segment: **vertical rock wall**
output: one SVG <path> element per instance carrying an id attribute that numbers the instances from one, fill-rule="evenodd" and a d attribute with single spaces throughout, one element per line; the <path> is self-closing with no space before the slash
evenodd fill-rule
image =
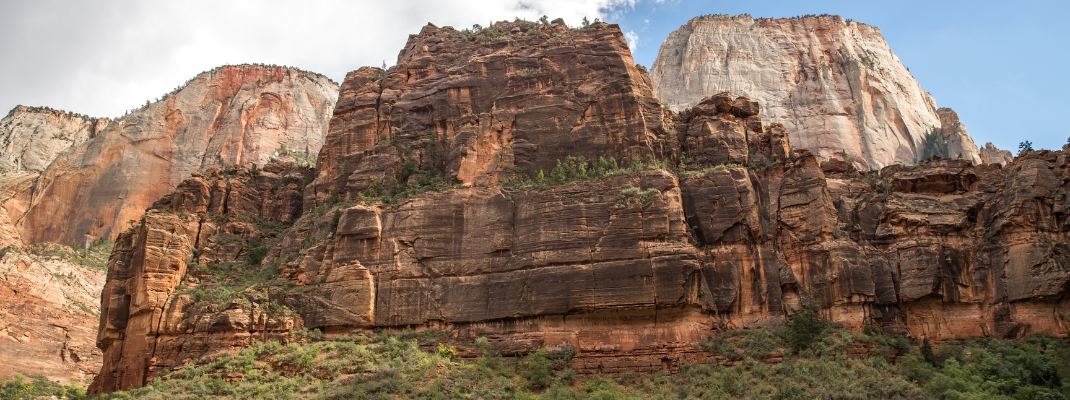
<path id="1" fill-rule="evenodd" d="M 769 121 L 783 124 L 793 144 L 798 148 L 808 149 L 823 159 L 846 153 L 858 168 L 877 169 L 896 163 L 911 164 L 920 161 L 925 133 L 942 126 L 934 99 L 922 88 L 888 46 L 878 28 L 832 16 L 779 19 L 754 19 L 749 16 L 709 15 L 695 18 L 668 36 L 650 72 L 657 96 L 676 111 L 697 105 L 704 98 L 725 91 L 748 97 L 762 105 L 761 113 Z M 980 162 L 977 150 L 965 130 L 954 131 L 949 127 L 944 130 L 952 154 L 976 163 Z"/>
<path id="2" fill-rule="evenodd" d="M 123 117 L 105 124 L 86 119 L 90 126 L 55 135 L 49 146 L 19 147 L 17 138 L 21 131 L 13 130 L 6 134 L 11 144 L 0 157 L 6 163 L 33 169 L 36 175 L 7 189 L 5 209 L 25 242 L 50 241 L 82 246 L 88 235 L 93 240 L 113 238 L 137 219 L 152 202 L 173 190 L 177 184 L 195 172 L 218 166 L 263 164 L 273 157 L 285 158 L 289 154 L 313 160 L 322 145 L 337 94 L 337 85 L 324 76 L 289 68 L 245 65 L 221 67 L 197 76 L 180 89 Z M 38 132 L 67 131 L 58 121 Z M 38 152 L 33 148 L 46 148 L 50 150 Z"/>

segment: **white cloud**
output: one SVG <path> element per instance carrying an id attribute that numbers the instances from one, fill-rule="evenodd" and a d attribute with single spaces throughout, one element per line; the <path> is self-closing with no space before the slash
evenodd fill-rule
<path id="1" fill-rule="evenodd" d="M 532 0 L 491 2 L 476 0 L 441 0 L 434 2 L 407 0 L 345 2 L 322 0 L 240 0 L 222 2 L 203 0 L 160 2 L 125 0 L 93 2 L 61 2 L 54 1 L 4 2 L 0 5 L 0 88 L 0 114 L 18 104 L 45 105 L 95 116 L 115 116 L 164 94 L 200 72 L 223 64 L 254 63 L 289 65 L 324 74 L 339 82 L 345 73 L 365 65 L 393 64 L 408 35 L 419 31 L 427 23 L 460 28 L 517 18 L 536 20 L 545 14 L 551 19 L 562 17 L 569 25 L 579 25 L 584 17 L 606 19 L 608 12 L 634 6 L 636 0 Z"/>
<path id="2" fill-rule="evenodd" d="M 634 53 L 638 46 L 639 38 L 638 34 L 631 30 L 624 33 L 625 38 L 628 44 L 630 50 Z"/>

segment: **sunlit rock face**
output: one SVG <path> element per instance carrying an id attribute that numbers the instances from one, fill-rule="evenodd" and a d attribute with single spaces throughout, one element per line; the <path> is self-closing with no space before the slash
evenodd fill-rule
<path id="1" fill-rule="evenodd" d="M 59 115 L 48 121 L 30 120 L 17 110 L 0 125 L 0 140 L 6 140 L 0 159 L 0 168 L 8 181 L 4 207 L 25 243 L 48 241 L 82 245 L 86 240 L 111 239 L 138 219 L 147 207 L 193 173 L 215 166 L 264 164 L 272 158 L 293 155 L 314 160 L 323 144 L 339 87 L 322 75 L 284 67 L 243 65 L 221 67 L 198 75 L 181 88 L 114 121 L 98 120 Z M 41 140 L 26 140 L 30 131 L 42 136 Z M 39 124 L 35 131 L 21 128 L 30 122 Z"/>
<path id="2" fill-rule="evenodd" d="M 0 369 L 0 378 L 11 378 L 13 374 L 40 375 L 50 379 L 81 386 L 98 373 L 102 362 L 101 351 L 95 346 L 96 326 L 100 312 L 99 295 L 105 280 L 105 271 L 80 265 L 60 257 L 51 257 L 8 248 L 0 257 L 0 361 L 5 367 Z"/>
<path id="3" fill-rule="evenodd" d="M 847 155 L 859 169 L 878 169 L 895 163 L 912 164 L 921 160 L 924 135 L 942 126 L 935 101 L 917 82 L 888 46 L 878 28 L 832 16 L 779 19 L 755 19 L 748 16 L 709 15 L 694 18 L 666 39 L 651 70 L 656 95 L 676 111 L 696 105 L 704 98 L 725 91 L 748 97 L 762 105 L 761 113 L 767 121 L 782 123 L 796 148 L 808 149 L 823 159 Z M 979 163 L 978 151 L 964 129 L 949 132 L 944 131 L 953 157 Z"/>
<path id="4" fill-rule="evenodd" d="M 43 107 L 17 107 L 0 121 L 0 249 L 0 309 L 0 362 L 9 367 L 0 371 L 2 377 L 15 373 L 39 375 L 77 384 L 94 376 L 102 364 L 101 352 L 94 346 L 105 274 L 62 258 L 33 255 L 31 245 L 54 241 L 79 247 L 114 238 L 138 220 L 148 207 L 194 173 L 236 165 L 263 165 L 272 158 L 314 160 L 324 140 L 339 86 L 321 75 L 283 67 L 244 65 L 222 67 L 200 74 L 172 93 L 114 120 L 93 118 Z M 300 190 L 295 201 L 300 205 Z"/>

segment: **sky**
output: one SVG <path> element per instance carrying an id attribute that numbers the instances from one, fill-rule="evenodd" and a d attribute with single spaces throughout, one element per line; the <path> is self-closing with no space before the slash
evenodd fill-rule
<path id="1" fill-rule="evenodd" d="M 1060 148 L 1070 135 L 1063 118 L 1070 109 L 1070 43 L 1070 1 L 886 1 L 882 2 L 797 0 L 786 1 L 590 0 L 435 1 L 219 0 L 156 1 L 152 0 L 38 1 L 0 0 L 0 113 L 17 105 L 46 106 L 99 117 L 116 117 L 166 93 L 201 72 L 226 64 L 255 63 L 286 65 L 324 74 L 340 83 L 347 72 L 365 65 L 392 65 L 408 36 L 429 22 L 460 28 L 517 18 L 535 20 L 544 15 L 578 26 L 584 17 L 619 24 L 628 39 L 636 62 L 651 67 L 663 39 L 693 17 L 708 14 L 749 14 L 755 17 L 789 17 L 810 14 L 834 14 L 879 27 L 892 49 L 940 106 L 954 108 L 979 146 L 989 141 L 1004 149 L 1016 150 L 1021 141 L 1030 140 L 1035 148 Z"/>

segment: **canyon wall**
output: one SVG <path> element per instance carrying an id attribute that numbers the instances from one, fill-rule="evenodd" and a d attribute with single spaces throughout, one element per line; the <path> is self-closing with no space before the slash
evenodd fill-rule
<path id="1" fill-rule="evenodd" d="M 199 75 L 177 90 L 114 121 L 67 116 L 60 114 L 31 118 L 21 106 L 0 123 L 0 138 L 5 144 L 0 160 L 4 173 L 4 209 L 25 243 L 49 241 L 81 246 L 88 240 L 114 239 L 119 231 L 129 228 L 152 202 L 173 190 L 175 186 L 194 172 L 225 165 L 265 164 L 270 158 L 292 156 L 314 159 L 322 145 L 337 96 L 337 85 L 324 76 L 290 68 L 244 65 L 221 67 Z M 31 130 L 26 121 L 36 124 Z"/>
<path id="2" fill-rule="evenodd" d="M 332 336 L 358 329 L 442 328 L 461 338 L 487 337 L 503 355 L 568 346 L 577 351 L 571 366 L 581 374 L 668 370 L 703 357 L 693 345 L 711 332 L 778 325 L 799 308 L 816 306 L 824 317 L 857 330 L 868 324 L 886 332 L 938 339 L 972 336 L 1015 337 L 1035 333 L 1066 335 L 1070 310 L 1070 203 L 1070 160 L 1063 152 L 1038 151 L 1002 167 L 939 158 L 913 166 L 860 172 L 843 159 L 820 157 L 792 145 L 789 128 L 760 115 L 761 103 L 724 93 L 708 97 L 679 115 L 660 109 L 644 71 L 633 64 L 618 26 L 596 23 L 582 29 L 521 21 L 499 23 L 475 32 L 428 26 L 410 39 L 391 70 L 364 68 L 348 74 L 315 172 L 273 163 L 260 170 L 216 170 L 184 181 L 117 240 L 103 294 L 98 342 L 104 365 L 90 390 L 97 393 L 144 385 L 163 368 L 178 368 L 202 356 L 247 346 L 252 340 L 297 340 L 301 329 L 318 329 Z"/>
<path id="3" fill-rule="evenodd" d="M 100 302 L 99 294 L 105 282 L 105 271 L 72 262 L 69 258 L 50 254 L 72 254 L 72 250 L 57 245 L 30 250 L 6 249 L 0 255 L 0 358 L 4 366 L 0 371 L 0 378 L 11 378 L 14 373 L 42 375 L 51 379 L 80 386 L 92 379 L 99 371 L 101 364 L 101 352 L 95 344 L 96 331 L 94 327 L 99 318 Z"/>
<path id="4" fill-rule="evenodd" d="M 668 157 L 675 145 L 662 121 L 663 115 L 645 71 L 637 68 L 618 28 L 599 23 L 581 30 L 572 30 L 559 20 L 551 24 L 523 23 L 500 23 L 475 33 L 427 25 L 419 35 L 412 35 L 389 72 L 367 67 L 347 74 L 318 166 L 318 175 L 308 194 L 319 201 L 328 197 L 333 189 L 344 199 L 352 199 L 375 181 L 385 184 L 396 177 L 403 185 L 412 171 L 419 170 L 470 185 L 494 184 L 515 176 L 517 171 L 549 170 L 567 156 Z"/>
<path id="5" fill-rule="evenodd" d="M 41 248 L 63 248 L 45 242 L 58 242 L 80 248 L 113 238 L 140 219 L 146 208 L 192 174 L 224 167 L 263 165 L 273 158 L 313 164 L 325 137 L 339 87 L 324 76 L 285 67 L 242 65 L 221 67 L 198 75 L 179 89 L 116 120 L 94 118 L 45 108 L 17 106 L 0 123 L 0 245 L 6 253 L 0 261 L 0 312 L 2 316 L 0 361 L 11 368 L 0 371 L 0 377 L 13 373 L 34 374 L 77 384 L 94 376 L 101 366 L 100 350 L 96 349 L 93 326 L 99 318 L 100 296 L 106 272 L 71 262 L 85 250 L 47 250 L 42 257 Z"/>
<path id="6" fill-rule="evenodd" d="M 976 145 L 957 121 L 955 127 L 942 127 L 935 101 L 917 82 L 888 46 L 878 28 L 832 16 L 781 19 L 755 18 L 748 16 L 708 15 L 694 18 L 671 34 L 662 45 L 651 72 L 656 95 L 674 110 L 683 110 L 714 94 L 727 91 L 748 97 L 762 104 L 761 113 L 767 120 L 783 124 L 795 147 L 808 149 L 823 159 L 846 154 L 859 169 L 877 169 L 893 164 L 914 164 L 922 159 L 924 136 L 935 128 L 942 128 L 952 157 L 980 162 Z"/>
<path id="7" fill-rule="evenodd" d="M 19 203 L 31 189 L 34 183 L 59 155 L 76 145 L 80 144 L 93 137 L 108 124 L 110 120 L 92 118 L 82 115 L 45 108 L 18 106 L 8 113 L 0 122 L 0 247 L 24 245 L 21 234 L 15 227 L 15 222 L 20 215 L 11 216 L 7 209 L 21 210 L 27 206 Z"/>

